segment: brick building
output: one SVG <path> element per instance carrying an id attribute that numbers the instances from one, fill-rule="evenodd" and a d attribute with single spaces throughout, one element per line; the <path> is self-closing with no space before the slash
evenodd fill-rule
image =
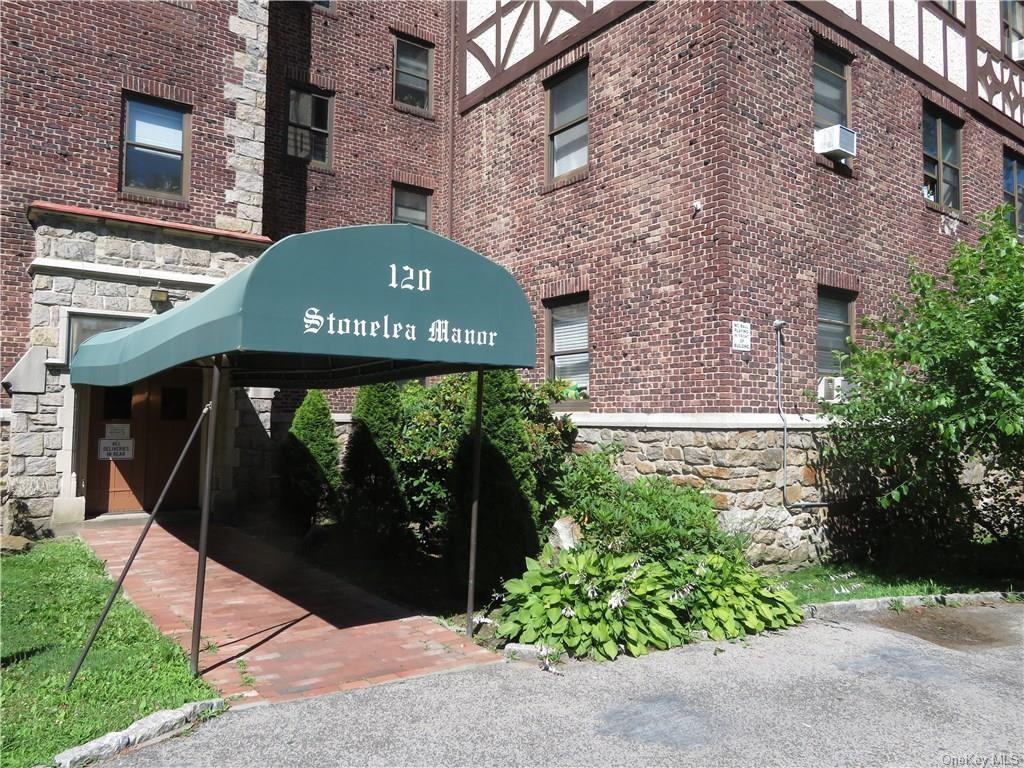
<path id="1" fill-rule="evenodd" d="M 427 226 L 507 266 L 528 291 L 538 328 L 538 367 L 528 375 L 570 379 L 567 401 L 585 444 L 621 439 L 623 472 L 664 474 L 711 491 L 725 521 L 754 532 L 754 556 L 768 562 L 799 562 L 823 550 L 814 433 L 821 425 L 806 391 L 839 387 L 833 356 L 860 315 L 881 313 L 904 282 L 910 255 L 927 268 L 939 269 L 957 240 L 977 237 L 978 213 L 1024 194 L 1023 8 L 1020 2 L 839 0 L 801 3 L 747 2 L 279 2 L 227 0 L 219 2 L 95 3 L 88 18 L 67 21 L 55 5 L 15 1 L 4 5 L 3 332 L 8 490 L 38 526 L 147 501 L 150 483 L 112 481 L 90 449 L 118 406 L 145 424 L 208 396 L 208 382 L 179 380 L 138 385 L 128 406 L 106 393 L 71 390 L 66 363 L 81 338 L 188 299 L 289 233 L 359 223 L 401 221 Z M 287 399 L 263 390 L 234 393 L 236 419 L 223 428 L 231 448 L 217 459 L 218 502 L 226 508 L 266 495 L 274 423 L 288 423 Z M 816 152 L 815 133 L 836 124 L 856 131 L 856 157 L 844 160 Z M 776 387 L 777 321 L 785 321 L 781 394 Z M 179 498 L 186 506 L 198 478 L 198 462 Z M 777 399 L 785 404 L 789 451 L 785 453 Z M 348 394 L 335 394 L 342 432 Z M 40 32 L 57 24 L 69 32 L 56 40 Z"/>

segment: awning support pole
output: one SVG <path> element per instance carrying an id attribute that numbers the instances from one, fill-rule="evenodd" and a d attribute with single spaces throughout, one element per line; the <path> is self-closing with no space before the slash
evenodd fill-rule
<path id="1" fill-rule="evenodd" d="M 477 544 L 479 502 L 480 494 L 481 457 L 482 449 L 482 413 L 484 378 L 484 372 L 482 368 L 477 371 L 475 414 L 473 440 L 472 496 L 469 553 L 468 593 L 467 600 L 466 633 L 467 638 L 472 638 L 474 627 L 473 619 Z"/>
<path id="2" fill-rule="evenodd" d="M 118 594 L 151 526 L 178 471 L 204 419 L 212 411 L 212 401 L 205 405 L 190 434 L 144 526 L 100 615 L 83 649 L 65 686 L 64 691 L 70 690 Z"/>
<path id="3" fill-rule="evenodd" d="M 215 449 L 215 441 L 221 369 L 219 363 L 215 362 L 213 368 L 210 399 L 212 406 L 207 428 L 207 435 L 204 479 L 202 495 L 197 570 L 191 643 L 191 670 L 194 676 L 199 676 L 198 661 L 200 643 L 206 567 L 210 506 L 213 483 L 213 473 Z"/>

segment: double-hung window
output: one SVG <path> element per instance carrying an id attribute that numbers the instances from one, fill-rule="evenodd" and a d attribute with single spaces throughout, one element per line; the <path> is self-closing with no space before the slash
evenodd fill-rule
<path id="1" fill-rule="evenodd" d="M 122 191 L 158 197 L 182 200 L 187 197 L 190 112 L 185 106 L 130 95 L 125 97 L 124 110 L 125 121 L 122 145 Z"/>
<path id="2" fill-rule="evenodd" d="M 1015 228 L 1019 236 L 1024 238 L 1024 157 L 1005 150 L 1003 160 L 1003 201 L 1011 207 L 1007 214 L 1008 223 Z"/>
<path id="3" fill-rule="evenodd" d="M 851 337 L 852 299 L 851 295 L 822 287 L 818 288 L 816 358 L 818 376 L 835 376 L 840 374 L 839 364 L 834 353 L 849 354 L 847 338 Z"/>
<path id="4" fill-rule="evenodd" d="M 402 38 L 395 38 L 394 91 L 393 97 L 396 104 L 429 113 L 432 108 L 432 86 L 433 52 L 431 47 Z"/>
<path id="5" fill-rule="evenodd" d="M 430 206 L 432 194 L 430 190 L 395 183 L 392 190 L 392 222 L 411 224 L 424 228 L 429 228 L 430 222 Z"/>
<path id="6" fill-rule="evenodd" d="M 589 395 L 589 345 L 588 298 L 577 296 L 550 302 L 546 307 L 548 338 L 546 374 L 548 379 L 567 381 L 571 388 L 565 399 L 586 400 Z"/>
<path id="7" fill-rule="evenodd" d="M 923 115 L 923 185 L 922 189 L 925 199 L 946 209 L 959 211 L 961 207 L 961 180 L 960 175 L 961 153 L 961 126 L 957 121 L 934 107 L 926 106 Z"/>
<path id="8" fill-rule="evenodd" d="M 1019 0 L 1001 0 L 1000 5 L 1003 51 L 1007 56 L 1012 56 L 1014 44 L 1024 38 L 1024 3 Z"/>
<path id="9" fill-rule="evenodd" d="M 849 60 L 830 47 L 818 43 L 814 50 L 814 126 L 816 130 L 836 125 L 849 126 Z"/>
<path id="10" fill-rule="evenodd" d="M 588 117 L 588 71 L 586 66 L 580 66 L 558 76 L 549 83 L 547 89 L 547 176 L 550 181 L 587 168 L 588 163 L 589 122 Z"/>
<path id="11" fill-rule="evenodd" d="M 305 160 L 315 167 L 326 168 L 330 167 L 332 97 L 327 93 L 306 89 L 291 87 L 289 93 L 289 105 L 287 143 L 287 152 L 289 156 Z"/>

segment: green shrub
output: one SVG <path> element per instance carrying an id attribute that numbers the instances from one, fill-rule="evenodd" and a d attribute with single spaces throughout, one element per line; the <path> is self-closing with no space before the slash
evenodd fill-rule
<path id="1" fill-rule="evenodd" d="M 694 625 L 707 631 L 713 640 L 732 639 L 744 634 L 755 634 L 770 629 L 782 629 L 802 621 L 802 613 L 791 593 L 777 586 L 758 572 L 741 556 L 726 556 L 719 554 L 712 554 L 705 557 L 690 556 L 683 560 L 671 561 L 670 566 L 686 597 L 686 608 Z"/>
<path id="2" fill-rule="evenodd" d="M 692 630 L 704 629 L 714 641 L 795 625 L 803 618 L 792 594 L 775 586 L 741 558 L 715 554 L 662 563 L 645 561 L 636 553 L 617 554 L 585 547 L 560 552 L 556 558 L 547 547 L 539 561 L 527 559 L 527 570 L 521 578 L 507 581 L 497 634 L 501 638 L 546 646 L 556 653 L 565 652 L 574 657 L 591 656 L 598 659 L 614 659 L 621 651 L 634 657 L 647 653 L 649 648 L 666 649 L 688 641 Z"/>
<path id="3" fill-rule="evenodd" d="M 959 242 L 943 276 L 936 277 L 912 267 L 908 286 L 909 300 L 885 320 L 863 319 L 861 339 L 850 344 L 850 355 L 840 360 L 850 390 L 840 402 L 824 405 L 833 425 L 822 451 L 829 475 L 846 496 L 864 503 L 850 508 L 848 526 L 856 535 L 875 534 L 873 557 L 888 549 L 896 561 L 906 562 L 916 548 L 923 562 L 938 558 L 936 544 L 954 553 L 979 528 L 995 540 L 1024 540 L 1024 510 L 1015 481 L 1001 487 L 963 486 L 958 479 L 965 466 L 975 460 L 1016 480 L 1024 474 L 1024 246 L 1004 217 L 1012 217 L 1012 209 L 1005 207 L 979 217 L 984 225 L 978 243 Z"/>
<path id="4" fill-rule="evenodd" d="M 622 449 L 620 445 L 611 445 L 585 454 L 573 456 L 569 467 L 560 483 L 561 492 L 568 502 L 567 512 L 582 526 L 585 537 L 599 547 L 614 552 L 638 552 L 650 559 L 665 562 L 693 553 L 736 550 L 740 547 L 735 538 L 720 531 L 712 503 L 706 495 L 688 486 L 678 486 L 663 476 L 642 477 L 633 482 L 624 481 L 612 468 Z"/>
<path id="5" fill-rule="evenodd" d="M 497 634 L 501 637 L 526 643 L 537 643 L 557 653 L 566 652 L 575 657 L 591 656 L 597 659 L 614 659 L 621 651 L 634 656 L 645 655 L 651 646 L 662 649 L 678 646 L 688 640 L 689 634 L 680 619 L 683 614 L 682 595 L 676 591 L 671 571 L 659 563 L 642 563 L 638 554 L 613 554 L 589 548 L 561 551 L 556 558 L 546 546 L 540 562 L 529 558 L 523 578 L 506 581 L 504 602 Z"/>
<path id="6" fill-rule="evenodd" d="M 409 516 L 396 473 L 393 459 L 401 436 L 402 409 L 398 385 L 389 383 L 360 387 L 355 398 L 352 430 L 348 439 L 343 466 L 343 531 L 349 548 L 373 553 L 405 543 L 409 536 Z"/>
<path id="7" fill-rule="evenodd" d="M 322 390 L 309 390 L 295 413 L 283 451 L 283 472 L 284 498 L 288 505 L 290 522 L 304 531 L 315 521 L 334 514 L 341 481 L 339 465 L 339 448 L 332 415 L 326 398 Z"/>

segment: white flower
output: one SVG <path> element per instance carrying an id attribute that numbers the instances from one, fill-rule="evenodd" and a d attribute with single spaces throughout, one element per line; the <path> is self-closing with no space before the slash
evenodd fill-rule
<path id="1" fill-rule="evenodd" d="M 594 599 L 597 595 L 598 591 L 595 585 L 589 584 L 587 587 L 587 595 L 589 599 Z"/>
<path id="2" fill-rule="evenodd" d="M 618 609 L 625 603 L 629 595 L 628 590 L 622 589 L 616 589 L 611 595 L 608 602 L 608 607 L 614 610 Z"/>
<path id="3" fill-rule="evenodd" d="M 574 617 L 574 612 L 572 608 L 567 606 L 567 607 L 563 608 L 561 612 L 563 617 L 570 618 Z"/>

